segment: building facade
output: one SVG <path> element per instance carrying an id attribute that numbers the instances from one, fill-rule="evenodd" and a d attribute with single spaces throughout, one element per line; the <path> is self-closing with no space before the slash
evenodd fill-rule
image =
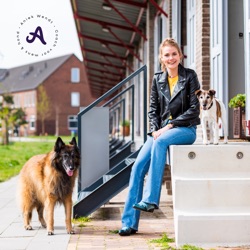
<path id="1" fill-rule="evenodd" d="M 229 137 L 233 137 L 233 110 L 228 108 L 228 101 L 238 93 L 247 94 L 245 112 L 246 120 L 250 120 L 250 101 L 248 97 L 250 92 L 250 0 L 173 0 L 123 1 L 119 0 L 105 1 L 95 0 L 96 9 L 91 8 L 92 1 L 88 0 L 71 0 L 75 16 L 76 25 L 79 36 L 79 41 L 83 50 L 83 56 L 86 68 L 91 68 L 93 50 L 89 49 L 89 39 L 93 43 L 98 42 L 106 48 L 99 53 L 114 51 L 116 46 L 126 46 L 126 53 L 122 55 L 117 49 L 116 56 L 125 56 L 127 61 L 126 76 L 146 63 L 148 70 L 148 87 L 147 92 L 149 97 L 153 74 L 159 70 L 158 53 L 159 44 L 166 37 L 173 37 L 182 47 L 185 57 L 183 62 L 184 66 L 194 69 L 198 75 L 202 88 L 207 89 L 215 89 L 216 97 L 222 100 L 227 108 L 228 118 Z M 104 93 L 100 91 L 102 84 L 88 77 L 89 82 L 95 87 L 97 96 Z M 140 117 L 142 107 L 138 104 L 137 113 Z M 130 36 L 126 32 L 132 27 L 133 31 Z M 138 89 L 138 96 L 142 94 L 143 89 Z M 96 54 L 101 46 L 95 46 Z M 138 10 L 136 18 L 132 15 Z M 112 20 L 116 20 L 116 25 L 112 24 Z M 104 24 L 106 33 L 103 33 Z M 87 33 L 90 26 L 91 30 Z M 95 33 L 93 30 L 95 24 Z"/>
<path id="2" fill-rule="evenodd" d="M 80 110 L 80 107 L 84 107 L 90 104 L 94 99 L 91 94 L 89 86 L 87 83 L 85 68 L 80 60 L 72 54 L 52 59 L 10 69 L 1 70 L 3 72 L 8 72 L 5 77 L 1 80 L 0 93 L 8 93 L 14 96 L 14 107 L 19 108 L 23 108 L 26 114 L 26 124 L 17 129 L 20 136 L 48 134 L 49 135 L 68 135 L 77 133 L 77 115 Z M 42 129 L 42 115 L 39 113 L 37 108 L 41 93 L 39 89 L 42 86 L 49 101 L 49 108 L 45 117 L 44 124 L 44 129 Z M 10 133 L 14 132 L 14 128 L 10 128 Z"/>

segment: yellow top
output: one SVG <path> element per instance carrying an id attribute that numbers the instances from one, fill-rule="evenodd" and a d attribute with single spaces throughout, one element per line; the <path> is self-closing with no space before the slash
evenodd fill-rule
<path id="1" fill-rule="evenodd" d="M 170 90 L 171 97 L 172 96 L 174 89 L 175 86 L 178 81 L 178 75 L 172 78 L 170 77 L 168 77 L 168 81 Z"/>

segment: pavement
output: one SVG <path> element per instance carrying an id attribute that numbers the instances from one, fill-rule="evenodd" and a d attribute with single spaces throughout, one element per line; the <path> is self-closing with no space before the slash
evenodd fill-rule
<path id="1" fill-rule="evenodd" d="M 101 249 L 110 250 L 122 249 L 121 250 L 167 249 L 149 241 L 156 239 L 160 239 L 165 232 L 169 238 L 174 238 L 174 228 L 172 202 L 172 196 L 167 194 L 167 190 L 165 184 L 163 184 L 160 202 L 160 209 L 152 213 L 142 213 L 138 233 L 127 237 L 122 237 L 117 234 L 116 230 L 121 229 L 121 214 L 123 209 L 125 198 L 127 194 L 127 189 L 124 190 L 95 212 L 90 217 L 90 221 L 82 224 L 76 223 L 74 227 L 76 233 L 73 236 L 66 233 L 64 222 L 64 208 L 61 206 L 57 206 L 54 213 L 55 215 L 55 235 L 51 236 L 47 235 L 46 229 L 42 228 L 38 220 L 36 212 L 34 210 L 32 221 L 33 230 L 27 232 L 23 226 L 22 217 L 16 201 L 16 192 L 18 176 L 12 178 L 6 182 L 0 183 L 0 250 L 78 250 L 91 249 L 96 250 Z M 213 248 L 213 250 L 229 250 L 250 249 L 249 247 L 240 247 L 236 248 Z M 175 243 L 170 244 L 175 250 Z M 76 194 L 74 194 L 72 199 L 76 199 Z"/>
<path id="2" fill-rule="evenodd" d="M 90 216 L 90 221 L 85 223 L 84 227 L 76 223 L 74 227 L 76 234 L 70 236 L 66 233 L 64 221 L 64 210 L 63 206 L 57 206 L 54 213 L 55 217 L 54 225 L 55 225 L 54 236 L 48 236 L 46 230 L 40 226 L 36 211 L 33 212 L 32 223 L 33 230 L 30 231 L 24 230 L 22 216 L 17 203 L 16 195 L 18 176 L 16 176 L 7 181 L 0 184 L 0 250 L 54 250 L 95 249 L 162 249 L 158 247 L 152 247 L 147 240 L 159 238 L 168 228 L 170 238 L 173 235 L 172 205 L 171 196 L 166 195 L 167 192 L 163 192 L 161 207 L 157 212 L 150 214 L 146 213 L 142 214 L 139 233 L 129 237 L 121 237 L 114 231 L 121 228 L 121 215 L 124 204 L 125 197 L 127 194 L 127 189 L 124 190 Z M 73 194 L 73 200 L 76 200 L 76 194 Z"/>
<path id="3" fill-rule="evenodd" d="M 56 207 L 55 214 L 55 230 L 56 236 L 48 236 L 45 229 L 41 227 L 38 221 L 37 213 L 34 210 L 32 221 L 33 230 L 28 231 L 24 229 L 23 225 L 22 216 L 16 201 L 16 194 L 18 177 L 14 177 L 9 180 L 0 184 L 0 250 L 43 250 L 61 250 L 66 249 L 71 236 L 66 233 L 64 222 L 64 211 L 63 207 Z"/>

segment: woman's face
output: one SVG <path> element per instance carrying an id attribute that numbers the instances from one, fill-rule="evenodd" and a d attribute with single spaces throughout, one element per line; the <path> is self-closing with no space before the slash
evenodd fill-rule
<path id="1" fill-rule="evenodd" d="M 181 60 L 181 56 L 176 48 L 172 46 L 167 46 L 169 45 L 162 47 L 162 51 L 161 60 L 163 64 L 164 64 L 166 68 L 172 70 L 178 67 L 179 64 Z"/>

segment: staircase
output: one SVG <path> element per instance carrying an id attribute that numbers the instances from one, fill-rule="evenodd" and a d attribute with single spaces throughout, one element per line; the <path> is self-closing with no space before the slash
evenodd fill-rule
<path id="1" fill-rule="evenodd" d="M 216 247 L 220 246 L 229 247 L 241 246 L 250 244 L 250 200 L 249 196 L 250 188 L 250 170 L 249 166 L 250 158 L 250 147 L 249 143 L 231 143 L 219 145 L 200 145 L 170 146 L 170 152 L 173 195 L 174 220 L 176 245 L 179 247 L 188 244 L 204 247 Z"/>
<path id="2" fill-rule="evenodd" d="M 112 149 L 112 153 L 110 150 L 110 159 L 109 164 L 111 170 L 114 166 L 115 166 L 121 162 L 130 155 L 132 151 L 131 148 L 134 144 L 134 142 L 130 141 L 129 142 L 125 142 L 118 148 L 114 151 Z M 111 148 L 112 146 L 114 144 L 111 144 Z"/>
<path id="3" fill-rule="evenodd" d="M 78 124 L 78 143 L 81 154 L 81 164 L 78 181 L 78 199 L 73 207 L 73 217 L 87 216 L 103 205 L 128 186 L 131 168 L 140 150 L 140 147 L 147 138 L 147 67 L 144 65 L 124 79 L 88 106 L 81 109 L 77 116 Z M 126 118 L 130 121 L 130 136 L 122 136 L 117 129 Z M 134 101 L 139 94 L 139 90 L 144 94 L 140 96 L 140 103 Z M 135 143 L 135 131 L 140 140 Z M 142 122 L 142 127 L 139 123 Z M 110 137 L 112 138 L 109 142 Z"/>
<path id="4" fill-rule="evenodd" d="M 125 188 L 128 187 L 131 168 L 138 154 L 139 150 L 135 151 L 137 152 L 132 153 L 117 165 L 115 166 L 109 171 L 101 177 L 98 180 L 88 187 L 79 192 L 78 196 L 78 200 L 76 204 L 74 204 L 73 211 L 73 217 L 75 218 L 83 216 L 87 216 L 106 203 Z M 122 152 L 122 148 L 120 152 Z"/>

